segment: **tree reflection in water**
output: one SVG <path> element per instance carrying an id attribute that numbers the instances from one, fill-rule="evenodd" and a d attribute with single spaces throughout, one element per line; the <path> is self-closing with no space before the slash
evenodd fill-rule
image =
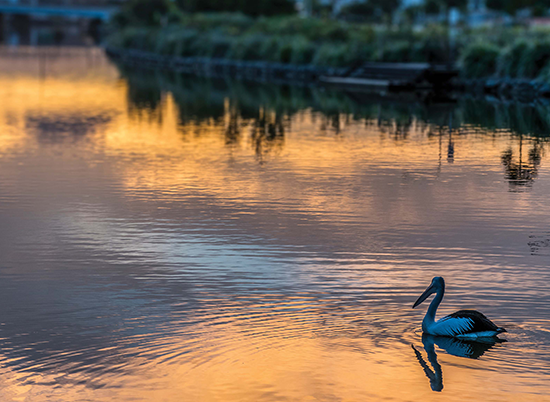
<path id="1" fill-rule="evenodd" d="M 454 158 L 455 146 L 454 141 L 452 136 L 453 132 L 453 122 L 452 115 L 453 114 L 449 113 L 449 121 L 448 125 L 449 135 L 449 140 L 447 148 L 447 162 L 450 163 L 454 163 Z"/>
<path id="2" fill-rule="evenodd" d="M 225 141 L 227 145 L 233 145 L 238 143 L 241 135 L 240 124 L 240 114 L 238 109 L 235 104 L 231 104 L 230 105 L 230 101 L 226 102 L 225 125 Z"/>
<path id="3" fill-rule="evenodd" d="M 505 342 L 507 340 L 496 338 L 497 337 L 474 340 L 464 340 L 455 338 L 439 336 L 435 336 L 424 333 L 422 337 L 423 346 L 426 353 L 429 365 L 424 359 L 421 353 L 412 344 L 411 346 L 414 351 L 418 361 L 430 382 L 430 386 L 433 391 L 440 392 L 443 390 L 443 379 L 442 368 L 437 359 L 437 355 L 435 351 L 435 344 L 449 354 L 454 356 L 474 359 L 478 359 L 488 350 L 497 344 Z"/>
<path id="4" fill-rule="evenodd" d="M 511 191 L 522 191 L 530 187 L 537 176 L 544 144 L 548 139 L 550 128 L 550 106 L 496 103 L 464 97 L 455 102 L 436 104 L 418 102 L 400 95 L 382 97 L 374 94 L 331 91 L 316 87 L 296 87 L 270 84 L 248 83 L 218 78 L 202 78 L 176 73 L 167 73 L 133 70 L 121 66 L 121 72 L 128 84 L 129 112 L 140 117 L 144 115 L 161 123 L 163 95 L 170 93 L 174 100 L 182 127 L 189 122 L 199 123 L 218 121 L 225 121 L 225 139 L 227 146 L 232 147 L 240 143 L 243 138 L 243 130 L 250 130 L 248 140 L 255 153 L 259 163 L 265 163 L 267 155 L 278 152 L 283 148 L 285 135 L 289 132 L 291 118 L 302 111 L 310 110 L 313 124 L 317 123 L 320 131 L 330 130 L 337 135 L 343 135 L 345 126 L 354 121 L 363 121 L 367 127 L 376 127 L 382 138 L 389 138 L 396 142 L 405 142 L 410 139 L 412 133 L 422 133 L 429 138 L 435 135 L 439 137 L 439 172 L 441 168 L 441 160 L 446 158 L 447 163 L 454 164 L 459 141 L 457 137 L 472 135 L 495 136 L 500 132 L 519 137 L 519 150 L 515 151 L 511 148 L 502 153 L 501 159 Z M 526 154 L 523 149 L 528 135 L 531 148 Z"/>
<path id="5" fill-rule="evenodd" d="M 260 109 L 258 118 L 254 122 L 252 126 L 251 139 L 257 158 L 260 163 L 264 163 L 266 155 L 276 150 L 280 150 L 283 148 L 285 132 L 284 121 L 283 117 L 276 112 L 269 112 L 263 109 Z"/>
<path id="6" fill-rule="evenodd" d="M 514 153 L 511 147 L 503 153 L 501 159 L 505 169 L 505 176 L 510 185 L 510 191 L 520 191 L 531 186 L 533 182 L 538 175 L 538 168 L 540 164 L 543 148 L 542 144 L 538 139 L 533 143 L 532 147 L 528 152 L 527 160 L 524 162 L 523 147 L 523 135 L 519 135 L 519 142 L 518 157 L 514 159 Z"/>

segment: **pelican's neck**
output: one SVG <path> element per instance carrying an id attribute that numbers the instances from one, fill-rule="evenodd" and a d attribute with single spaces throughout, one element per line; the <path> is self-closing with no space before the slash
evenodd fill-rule
<path id="1" fill-rule="evenodd" d="M 436 295 L 430 304 L 424 319 L 423 322 L 423 329 L 429 325 L 435 322 L 435 317 L 437 309 L 443 298 L 444 294 L 444 287 L 440 287 L 437 292 Z"/>

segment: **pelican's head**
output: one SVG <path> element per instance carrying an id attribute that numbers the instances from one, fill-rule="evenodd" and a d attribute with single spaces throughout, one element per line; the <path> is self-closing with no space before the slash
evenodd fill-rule
<path id="1" fill-rule="evenodd" d="M 443 277 L 434 277 L 430 285 L 424 292 L 417 300 L 414 304 L 412 308 L 414 308 L 421 304 L 424 301 L 432 294 L 445 289 L 445 283 Z"/>

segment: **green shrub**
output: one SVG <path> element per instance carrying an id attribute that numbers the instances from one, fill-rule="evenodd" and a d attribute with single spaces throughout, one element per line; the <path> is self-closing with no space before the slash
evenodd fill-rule
<path id="1" fill-rule="evenodd" d="M 372 61 L 376 61 L 376 46 L 360 42 L 355 42 L 350 45 L 350 62 L 357 62 L 361 61 L 363 62 Z"/>
<path id="2" fill-rule="evenodd" d="M 538 76 L 539 79 L 546 83 L 550 83 L 550 63 L 549 61 L 541 70 Z"/>
<path id="3" fill-rule="evenodd" d="M 200 40 L 200 35 L 196 30 L 192 29 L 184 29 L 179 32 L 176 42 L 175 40 L 174 55 L 179 56 L 185 57 L 192 56 L 196 56 L 199 48 L 197 44 Z"/>
<path id="4" fill-rule="evenodd" d="M 321 46 L 316 53 L 314 57 L 313 62 L 315 65 L 324 66 L 338 67 L 346 65 L 346 59 L 348 50 L 349 50 L 347 45 L 336 43 L 326 43 Z"/>
<path id="5" fill-rule="evenodd" d="M 510 46 L 505 49 L 501 54 L 498 61 L 498 71 L 500 75 L 512 77 L 517 77 L 525 54 L 531 46 L 531 44 L 524 40 L 519 40 L 514 43 Z"/>
<path id="6" fill-rule="evenodd" d="M 233 59 L 242 60 L 248 60 L 252 61 L 257 60 L 263 60 L 262 47 L 263 43 L 265 43 L 268 38 L 264 35 L 255 34 L 253 35 L 247 35 L 236 39 L 231 47 L 228 52 L 228 57 Z"/>
<path id="7" fill-rule="evenodd" d="M 184 56 L 225 57 L 242 60 L 261 60 L 286 63 L 346 67 L 365 61 L 408 62 L 446 62 L 450 59 L 448 29 L 441 25 L 428 25 L 419 31 L 400 27 L 393 28 L 379 25 L 357 24 L 326 19 L 285 16 L 253 18 L 239 13 L 178 14 L 174 23 L 170 24 L 170 17 L 177 14 L 172 9 L 173 3 L 161 0 L 147 13 L 137 6 L 146 0 L 130 0 L 125 7 L 127 21 L 112 32 L 107 41 L 108 46 L 139 49 L 170 55 Z M 550 78 L 550 29 L 497 28 L 484 27 L 480 28 L 463 28 L 453 41 L 453 50 L 459 57 L 463 75 L 470 77 L 486 77 L 497 73 L 502 76 L 533 78 L 538 76 Z"/>
<path id="8" fill-rule="evenodd" d="M 131 25 L 152 26 L 159 26 L 166 22 L 178 20 L 179 15 L 179 11 L 173 2 L 169 0 L 157 0 L 153 1 L 147 0 L 130 0 L 125 2 L 118 12 L 114 16 L 112 21 L 114 25 L 120 28 L 126 27 Z"/>
<path id="9" fill-rule="evenodd" d="M 124 45 L 124 35 L 123 31 L 118 31 L 111 34 L 107 37 L 105 41 L 105 45 L 108 47 L 115 48 L 124 48 L 128 47 Z"/>
<path id="10" fill-rule="evenodd" d="M 440 37 L 424 37 L 419 40 L 411 44 L 410 59 L 415 62 L 422 62 L 439 63 L 448 61 L 450 54 L 449 55 L 448 41 Z"/>
<path id="11" fill-rule="evenodd" d="M 278 61 L 282 62 L 283 63 L 290 63 L 290 62 L 292 58 L 293 49 L 292 42 L 288 40 L 283 40 L 280 41 L 278 56 Z"/>
<path id="12" fill-rule="evenodd" d="M 264 15 L 269 16 L 273 15 L 292 14 L 296 13 L 295 3 L 291 0 L 241 0 L 237 1 L 221 0 L 176 0 L 176 2 L 185 12 L 233 12 L 240 11 L 248 15 L 257 16 Z"/>
<path id="13" fill-rule="evenodd" d="M 365 24 L 361 24 L 356 26 L 350 26 L 351 34 L 353 40 L 359 42 L 370 44 L 374 43 L 376 39 L 376 32 L 374 28 L 370 25 Z"/>
<path id="14" fill-rule="evenodd" d="M 346 4 L 341 7 L 338 14 L 340 18 L 343 18 L 347 20 L 358 21 L 373 21 L 376 17 L 376 9 L 374 5 L 370 2 L 362 1 L 364 2 L 354 2 Z"/>
<path id="15" fill-rule="evenodd" d="M 126 29 L 119 32 L 119 36 L 117 40 L 121 43 L 123 47 L 128 48 L 141 50 L 148 51 L 155 51 L 158 39 L 158 33 L 155 29 L 141 28 L 131 27 Z"/>
<path id="16" fill-rule="evenodd" d="M 181 24 L 186 27 L 195 29 L 202 32 L 210 32 L 214 30 L 222 30 L 225 32 L 236 35 L 236 34 L 240 34 L 250 29 L 255 22 L 254 19 L 241 13 L 202 13 L 198 14 L 184 14 L 182 17 Z"/>
<path id="17" fill-rule="evenodd" d="M 260 18 L 257 22 L 251 29 L 255 32 L 276 35 L 300 35 L 312 41 L 346 41 L 350 38 L 351 32 L 349 25 L 338 21 L 312 18 L 306 19 L 296 16 L 290 17 Z"/>
<path id="18" fill-rule="evenodd" d="M 260 51 L 265 61 L 278 62 L 280 61 L 280 55 L 281 45 L 282 39 L 277 36 L 270 36 L 260 45 Z"/>
<path id="19" fill-rule="evenodd" d="M 298 36 L 291 39 L 292 41 L 291 50 L 292 48 L 290 62 L 294 64 L 310 64 L 315 56 L 316 49 L 315 45 L 304 37 Z"/>
<path id="20" fill-rule="evenodd" d="M 234 38 L 223 35 L 217 33 L 213 33 L 204 44 L 205 50 L 203 53 L 204 56 L 215 58 L 223 58 L 227 56 L 232 46 L 233 46 Z"/>
<path id="21" fill-rule="evenodd" d="M 392 42 L 387 44 L 383 49 L 380 55 L 380 60 L 386 62 L 406 62 L 410 61 L 411 45 L 408 41 L 400 41 Z"/>
<path id="22" fill-rule="evenodd" d="M 172 55 L 176 54 L 176 50 L 178 46 L 178 42 L 180 39 L 182 29 L 178 27 L 178 29 L 173 29 L 166 31 L 161 34 L 157 35 L 156 52 L 161 54 L 168 55 Z"/>
<path id="23" fill-rule="evenodd" d="M 474 43 L 466 48 L 463 53 L 461 60 L 461 62 L 463 69 L 463 74 L 468 78 L 475 78 L 491 76 L 496 72 L 497 61 L 499 54 L 499 48 L 491 44 L 483 43 Z"/>
<path id="24" fill-rule="evenodd" d="M 529 78 L 536 77 L 550 60 L 550 41 L 545 40 L 540 42 L 536 42 L 531 46 L 527 47 L 520 60 L 518 71 L 518 75 Z"/>

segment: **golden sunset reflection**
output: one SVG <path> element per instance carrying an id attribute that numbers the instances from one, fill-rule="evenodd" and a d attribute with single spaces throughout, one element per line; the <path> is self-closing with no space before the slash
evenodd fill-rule
<path id="1" fill-rule="evenodd" d="M 461 105 L 446 108 L 438 122 L 419 113 L 393 112 L 392 105 L 374 103 L 367 113 L 336 111 L 310 107 L 270 106 L 269 96 L 242 97 L 203 78 L 178 76 L 179 88 L 160 73 L 145 73 L 142 85 L 93 51 L 55 56 L 44 74 L 36 58 L 1 54 L 0 96 L 10 101 L 0 104 L 0 302 L 4 307 L 0 322 L 0 400 L 13 401 L 178 401 L 362 401 L 366 400 L 415 401 L 538 401 L 550 394 L 550 354 L 548 289 L 548 216 L 546 207 L 550 186 L 546 140 L 542 137 L 458 121 Z M 505 342 L 487 346 L 475 360 L 435 342 L 436 366 L 419 329 L 426 308 L 410 309 L 433 275 L 444 275 L 449 286 L 439 315 L 463 308 L 478 308 L 508 329 Z M 456 121 L 451 128 L 440 123 L 453 115 Z"/>

